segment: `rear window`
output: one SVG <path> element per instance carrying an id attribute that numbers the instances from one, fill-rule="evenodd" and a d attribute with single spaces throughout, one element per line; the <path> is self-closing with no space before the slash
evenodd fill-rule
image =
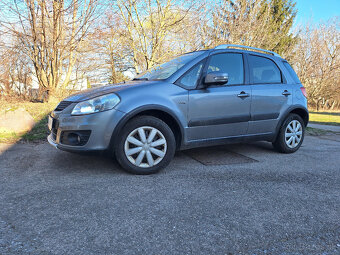
<path id="1" fill-rule="evenodd" d="M 290 75 L 293 79 L 295 83 L 301 83 L 296 73 L 289 63 L 285 61 L 283 61 L 284 66 L 285 66 L 288 71 Z"/>

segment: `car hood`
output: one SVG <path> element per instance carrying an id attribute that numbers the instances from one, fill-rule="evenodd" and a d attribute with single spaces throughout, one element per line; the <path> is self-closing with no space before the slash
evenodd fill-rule
<path id="1" fill-rule="evenodd" d="M 129 82 L 107 85 L 95 88 L 85 90 L 74 94 L 64 99 L 64 101 L 77 102 L 83 101 L 86 100 L 103 95 L 112 93 L 131 88 L 131 87 L 144 85 L 149 84 L 154 82 L 151 81 L 129 81 Z"/>

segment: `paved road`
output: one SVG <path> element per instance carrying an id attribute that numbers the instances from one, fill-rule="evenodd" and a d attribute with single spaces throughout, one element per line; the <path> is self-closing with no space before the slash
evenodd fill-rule
<path id="1" fill-rule="evenodd" d="M 220 158 L 215 165 L 207 156 L 214 148 L 178 153 L 175 159 L 165 171 L 153 176 L 135 176 L 123 173 L 109 157 L 76 155 L 58 151 L 46 144 L 19 144 L 6 149 L 0 156 L 0 254 L 188 254 L 340 254 L 340 136 L 329 136 L 319 137 L 307 136 L 302 148 L 297 153 L 290 155 L 279 154 L 273 151 L 270 144 L 262 142 L 249 145 L 230 145 L 217 148 Z M 195 155 L 201 162 L 194 160 Z"/>

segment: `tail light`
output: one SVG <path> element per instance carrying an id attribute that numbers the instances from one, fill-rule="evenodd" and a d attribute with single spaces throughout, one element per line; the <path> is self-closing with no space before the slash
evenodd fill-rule
<path id="1" fill-rule="evenodd" d="M 307 99 L 307 93 L 305 87 L 300 87 L 302 93 Z"/>

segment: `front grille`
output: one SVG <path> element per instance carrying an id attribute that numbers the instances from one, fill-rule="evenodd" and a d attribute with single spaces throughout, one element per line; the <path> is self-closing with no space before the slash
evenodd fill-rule
<path id="1" fill-rule="evenodd" d="M 61 101 L 57 107 L 56 107 L 55 111 L 61 111 L 63 110 L 67 107 L 73 103 L 69 101 Z"/>

